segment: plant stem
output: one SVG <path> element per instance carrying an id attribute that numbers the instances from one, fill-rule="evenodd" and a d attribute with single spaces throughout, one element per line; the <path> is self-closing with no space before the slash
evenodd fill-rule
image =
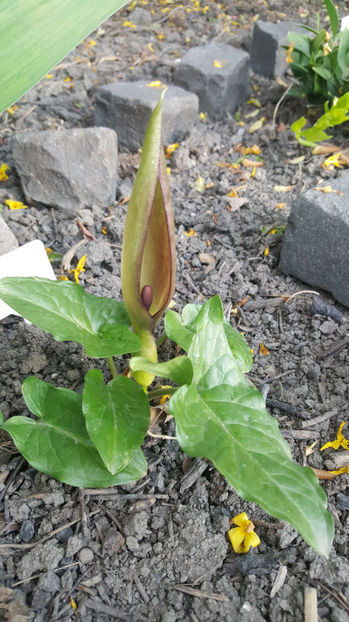
<path id="1" fill-rule="evenodd" d="M 168 338 L 166 333 L 164 331 L 163 335 L 156 340 L 156 346 L 158 347 L 164 343 L 167 339 Z"/>
<path id="2" fill-rule="evenodd" d="M 168 388 L 155 389 L 151 391 L 148 392 L 147 396 L 149 400 L 150 401 L 158 397 L 162 397 L 164 395 L 171 395 L 175 393 L 177 391 L 178 387 L 166 387 Z"/>
<path id="3" fill-rule="evenodd" d="M 106 360 L 108 364 L 111 374 L 112 378 L 116 378 L 118 374 L 116 369 L 115 364 L 112 357 L 106 357 Z"/>

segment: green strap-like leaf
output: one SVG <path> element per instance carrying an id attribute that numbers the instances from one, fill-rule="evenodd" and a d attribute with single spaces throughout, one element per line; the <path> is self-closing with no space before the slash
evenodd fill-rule
<path id="1" fill-rule="evenodd" d="M 187 353 L 194 366 L 194 381 L 190 386 L 181 386 L 169 401 L 169 410 L 176 420 L 176 435 L 182 449 L 190 455 L 209 458 L 243 498 L 257 503 L 271 514 L 292 524 L 315 550 L 327 556 L 329 552 L 333 536 L 333 518 L 326 508 L 326 497 L 311 469 L 302 467 L 292 462 L 289 448 L 279 431 L 276 420 L 267 413 L 262 395 L 247 381 L 234 360 L 224 333 L 222 306 L 218 295 L 205 304 L 198 317 L 196 331 Z"/>
<path id="2" fill-rule="evenodd" d="M 88 434 L 98 451 L 106 467 L 113 475 L 125 468 L 141 445 L 149 425 L 150 415 L 150 407 L 146 396 L 141 386 L 132 380 L 122 375 L 115 378 L 105 386 L 101 370 L 93 369 L 88 372 L 86 376 L 82 398 L 82 408 Z"/>
<path id="3" fill-rule="evenodd" d="M 338 31 L 338 27 L 339 21 L 337 11 L 334 5 L 331 0 L 323 0 L 326 7 L 331 27 L 333 40 L 336 36 Z"/>
<path id="4" fill-rule="evenodd" d="M 339 41 L 337 61 L 340 68 L 343 74 L 343 79 L 348 80 L 349 78 L 349 29 L 346 29 L 340 33 L 340 37 Z"/>
<path id="5" fill-rule="evenodd" d="M 83 39 L 111 15 L 127 3 L 123 0 L 12 0 L 8 2 L 2 0 L 1 5 L 0 34 L 0 113 L 17 100 L 36 83 Z"/>
<path id="6" fill-rule="evenodd" d="M 137 351 L 140 347 L 140 340 L 129 328 L 130 321 L 123 303 L 115 300 L 87 294 L 81 286 L 75 283 L 66 281 L 55 281 L 34 277 L 9 277 L 0 280 L 0 298 L 21 315 L 28 320 L 42 329 L 52 334 L 57 341 L 75 341 L 83 345 L 88 355 L 92 357 L 108 357 Z"/>
<path id="7" fill-rule="evenodd" d="M 171 380 L 179 385 L 190 384 L 193 377 L 193 367 L 191 362 L 186 356 L 179 356 L 167 362 L 161 363 L 153 363 L 145 358 L 143 357 L 132 357 L 130 360 L 130 368 L 132 372 L 140 371 L 144 371 L 157 376 Z"/>
<path id="8" fill-rule="evenodd" d="M 40 418 L 37 422 L 26 417 L 18 416 L 8 419 L 1 427 L 11 435 L 17 448 L 28 462 L 35 468 L 54 477 L 59 480 L 73 486 L 86 487 L 107 487 L 130 482 L 142 478 L 146 473 L 146 462 L 141 449 L 136 453 L 129 464 L 125 468 L 114 475 L 108 472 L 87 433 L 81 406 L 81 395 L 67 389 L 60 389 L 33 377 L 28 377 L 23 384 L 23 396 L 29 408 Z"/>

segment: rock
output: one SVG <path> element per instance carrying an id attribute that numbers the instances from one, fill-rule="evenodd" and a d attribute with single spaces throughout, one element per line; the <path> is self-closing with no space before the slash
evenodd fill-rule
<path id="1" fill-rule="evenodd" d="M 135 82 L 117 82 L 103 86 L 97 90 L 94 113 L 96 125 L 112 128 L 117 132 L 119 143 L 122 149 L 135 152 L 141 147 L 144 138 L 146 127 L 152 111 L 158 101 L 162 91 L 158 88 L 147 86 L 151 82 L 143 81 Z M 169 86 L 164 97 L 162 129 L 162 138 L 163 144 L 169 144 L 180 141 L 197 120 L 198 110 L 198 101 L 197 96 L 176 86 Z"/>
<path id="2" fill-rule="evenodd" d="M 15 135 L 12 140 L 13 158 L 28 203 L 39 203 L 61 209 L 71 216 L 75 216 L 78 211 L 85 207 L 95 205 L 106 207 L 115 200 L 117 180 L 117 136 L 112 130 L 105 128 L 79 128 L 57 131 L 29 132 Z"/>
<path id="3" fill-rule="evenodd" d="M 11 230 L 0 215 L 0 256 L 13 250 L 18 247 L 18 242 L 15 236 Z"/>
<path id="4" fill-rule="evenodd" d="M 305 31 L 289 22 L 270 23 L 258 20 L 254 26 L 251 53 L 251 66 L 252 70 L 267 77 L 273 77 L 275 76 L 282 77 L 287 69 L 288 64 L 286 60 L 286 51 L 282 46 L 289 46 L 290 42 L 287 36 L 288 32 L 293 31 Z"/>
<path id="5" fill-rule="evenodd" d="M 227 113 L 233 114 L 241 103 L 245 101 L 250 91 L 249 78 L 249 56 L 246 52 L 226 44 L 212 42 L 206 45 L 191 48 L 184 54 L 174 75 L 174 83 L 195 93 L 199 98 L 200 111 L 206 112 L 214 119 L 223 119 Z"/>
<path id="6" fill-rule="evenodd" d="M 335 298 L 344 305 L 349 306 L 349 281 L 348 276 L 349 254 L 349 215 L 347 203 L 349 192 L 349 171 L 341 174 L 337 179 L 331 180 L 331 192 L 325 193 L 312 189 L 300 195 L 293 205 L 289 216 L 281 252 L 280 267 L 283 272 L 293 276 L 312 286 L 319 287 L 332 293 Z"/>
<path id="7" fill-rule="evenodd" d="M 67 545 L 66 552 L 66 556 L 73 556 L 79 551 L 83 548 L 84 541 L 83 540 L 82 536 L 78 535 L 72 535 L 69 539 Z"/>
<path id="8" fill-rule="evenodd" d="M 21 527 L 19 532 L 19 536 L 22 542 L 27 543 L 29 543 L 32 539 L 35 533 L 34 524 L 30 519 L 26 519 L 22 522 Z"/>
<path id="9" fill-rule="evenodd" d="M 34 574 L 39 570 L 52 570 L 56 568 L 63 556 L 63 552 L 61 548 L 54 543 L 55 542 L 51 540 L 43 544 L 38 544 L 28 553 L 22 557 L 17 564 L 17 568 L 16 570 L 19 581 L 28 577 Z"/>

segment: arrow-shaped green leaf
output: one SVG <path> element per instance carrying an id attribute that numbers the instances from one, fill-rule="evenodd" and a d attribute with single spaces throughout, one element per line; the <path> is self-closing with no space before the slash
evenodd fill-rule
<path id="1" fill-rule="evenodd" d="M 142 451 L 138 450 L 128 465 L 114 475 L 108 472 L 87 433 L 82 412 L 81 395 L 67 389 L 57 388 L 34 377 L 28 377 L 23 384 L 23 396 L 29 408 L 40 420 L 36 421 L 22 416 L 14 416 L 0 426 L 11 435 L 18 449 L 24 457 L 33 467 L 50 475 L 61 481 L 73 486 L 86 487 L 107 487 L 131 482 L 142 478 L 146 473 L 146 462 Z"/>
<path id="2" fill-rule="evenodd" d="M 326 496 L 311 469 L 303 467 L 292 462 L 289 448 L 279 431 L 276 420 L 267 413 L 262 395 L 247 382 L 234 360 L 224 333 L 221 300 L 216 296 L 204 305 L 197 320 L 196 330 L 187 353 L 194 366 L 194 380 L 191 386 L 181 386 L 169 401 L 169 410 L 176 420 L 176 435 L 181 448 L 190 455 L 209 458 L 242 497 L 257 503 L 271 514 L 292 524 L 301 534 L 307 543 L 320 553 L 328 556 L 333 537 L 333 518 L 326 508 Z"/>
<path id="3" fill-rule="evenodd" d="M 89 294 L 78 284 L 66 281 L 56 281 L 35 277 L 8 277 L 0 280 L 0 298 L 21 315 L 28 320 L 42 329 L 52 334 L 57 341 L 75 341 L 83 345 L 88 355 L 92 357 L 108 357 L 137 351 L 140 347 L 140 340 L 129 328 L 130 322 L 127 312 L 123 303 L 112 299 L 100 297 Z"/>
<path id="4" fill-rule="evenodd" d="M 122 375 L 115 378 L 106 385 L 103 380 L 103 376 L 101 370 L 93 369 L 86 374 L 82 400 L 82 407 L 88 433 L 99 453 L 106 467 L 110 473 L 114 474 L 125 468 L 129 463 L 142 443 L 149 425 L 150 415 L 149 403 L 142 387 L 132 380 Z"/>

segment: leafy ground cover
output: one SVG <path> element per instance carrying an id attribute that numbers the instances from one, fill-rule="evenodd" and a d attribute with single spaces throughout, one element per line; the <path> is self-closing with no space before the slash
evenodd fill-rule
<path id="1" fill-rule="evenodd" d="M 4 612 L 16 607 L 27 619 L 44 620 L 218 620 L 303 620 L 305 585 L 316 587 L 320 620 L 348 621 L 348 519 L 347 474 L 322 482 L 336 525 L 335 543 L 327 562 L 311 550 L 292 529 L 267 515 L 253 503 L 245 503 L 207 461 L 190 459 L 178 449 L 173 422 L 161 403 L 152 413 L 152 426 L 144 450 L 150 465 L 147 476 L 138 483 L 111 490 L 77 491 L 35 471 L 20 459 L 6 437 L 1 444 L 3 490 L 0 529 L 2 559 L 1 582 L 11 591 L 0 593 Z M 337 429 L 346 416 L 348 380 L 347 325 L 312 311 L 315 294 L 293 294 L 309 288 L 278 271 L 278 260 L 283 231 L 293 196 L 311 187 L 329 186 L 339 169 L 322 166 L 325 156 L 313 156 L 297 144 L 288 126 L 303 113 L 300 103 L 285 99 L 274 119 L 275 106 L 286 87 L 252 74 L 253 96 L 236 117 L 214 123 L 204 116 L 168 158 L 177 231 L 178 273 L 174 310 L 179 312 L 188 302 L 201 303 L 218 292 L 223 300 L 225 316 L 242 330 L 254 355 L 250 378 L 259 389 L 269 387 L 267 404 L 290 444 L 294 460 L 322 470 L 336 469 L 336 454 L 331 447 L 320 453 L 320 447 L 336 437 Z M 91 126 L 94 96 L 97 86 L 119 79 L 153 78 L 168 82 L 176 61 L 189 47 L 215 38 L 248 49 L 255 17 L 272 21 L 291 18 L 310 25 L 320 3 L 287 5 L 281 0 L 266 3 L 230 2 L 225 4 L 192 2 L 187 5 L 154 2 L 137 5 L 108 21 L 18 104 L 18 108 L 4 114 L 0 124 L 0 163 L 7 162 L 9 178 L 0 188 L 0 200 L 23 199 L 11 163 L 10 137 L 15 131 Z M 37 237 L 61 255 L 82 239 L 87 243 L 70 262 L 73 270 L 82 254 L 86 254 L 85 271 L 74 272 L 89 293 L 118 297 L 123 221 L 139 155 L 120 155 L 120 179 L 117 203 L 110 209 L 85 210 L 78 216 L 85 229 L 59 212 L 43 207 L 1 211 L 21 244 Z M 77 344 L 55 342 L 48 335 L 11 317 L 0 325 L 1 372 L 0 383 L 1 408 L 6 416 L 26 413 L 20 385 L 23 378 L 34 373 L 55 386 L 79 390 L 91 363 Z M 229 519 L 244 512 L 252 520 L 261 542 L 252 553 L 235 556 L 227 538 Z M 347 317 L 347 311 L 322 292 L 324 300 Z M 166 361 L 170 346 L 165 342 L 160 353 Z M 107 376 L 108 368 L 101 363 L 101 372 Z M 20 608 L 24 598 L 29 609 Z"/>

